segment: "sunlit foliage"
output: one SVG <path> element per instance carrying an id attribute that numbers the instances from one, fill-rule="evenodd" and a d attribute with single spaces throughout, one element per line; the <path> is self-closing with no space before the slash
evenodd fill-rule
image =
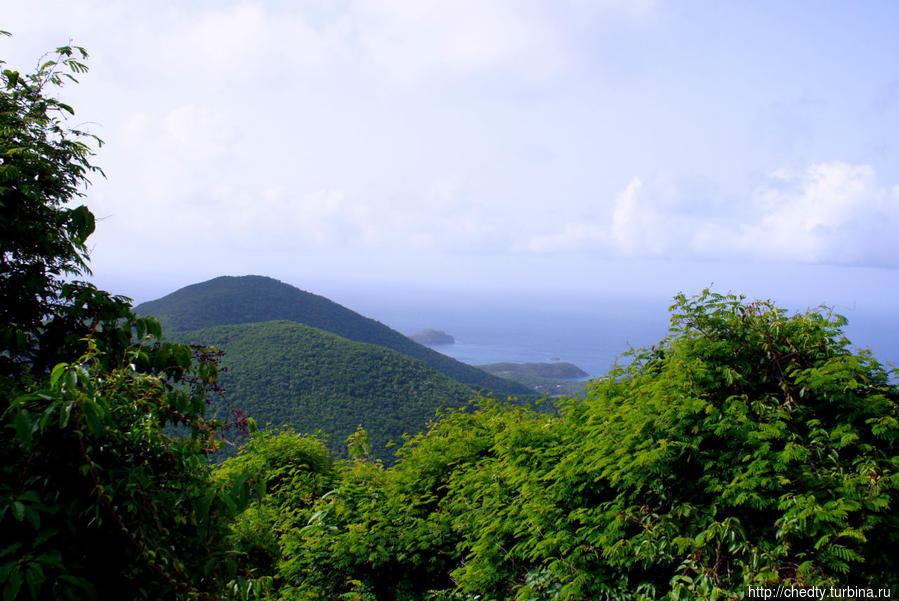
<path id="1" fill-rule="evenodd" d="M 895 549 L 899 532 L 895 510 L 899 491 L 899 398 L 886 370 L 866 351 L 854 351 L 841 333 L 845 320 L 822 310 L 792 316 L 772 304 L 706 292 L 695 298 L 676 298 L 670 335 L 656 347 L 632 352 L 629 363 L 592 384 L 586 400 L 571 400 L 557 418 L 489 401 L 476 413 L 452 412 L 406 443 L 397 466 L 387 470 L 365 459 L 341 465 L 335 489 L 318 500 L 307 525 L 282 535 L 282 574 L 286 598 L 409 599 L 656 599 L 745 598 L 749 585 L 899 585 Z"/>

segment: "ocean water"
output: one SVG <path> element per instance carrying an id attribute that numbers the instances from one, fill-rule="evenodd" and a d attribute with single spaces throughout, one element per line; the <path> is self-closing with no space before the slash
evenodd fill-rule
<path id="1" fill-rule="evenodd" d="M 607 373 L 621 354 L 633 347 L 645 347 L 656 343 L 667 334 L 668 314 L 649 307 L 621 306 L 597 306 L 594 311 L 565 311 L 560 308 L 550 309 L 523 308 L 444 315 L 445 330 L 456 338 L 455 344 L 433 347 L 437 351 L 469 364 L 476 365 L 500 362 L 548 362 L 559 361 L 573 363 L 594 377 Z"/>
<path id="2" fill-rule="evenodd" d="M 642 348 L 656 344 L 668 334 L 670 299 L 533 297 L 507 298 L 460 297 L 453 298 L 410 296 L 381 299 L 369 296 L 338 301 L 407 335 L 429 328 L 442 330 L 455 337 L 455 344 L 433 347 L 437 351 L 472 365 L 500 362 L 536 362 L 561 361 L 573 363 L 595 378 L 606 374 L 620 356 L 630 348 Z M 845 333 L 857 348 L 869 348 L 881 362 L 899 366 L 899 320 L 891 311 L 851 307 L 837 308 L 851 321 Z"/>

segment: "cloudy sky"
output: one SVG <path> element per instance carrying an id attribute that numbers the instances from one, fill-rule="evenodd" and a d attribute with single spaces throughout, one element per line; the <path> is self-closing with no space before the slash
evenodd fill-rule
<path id="1" fill-rule="evenodd" d="M 899 290 L 899 44 L 899 4 L 892 2 L 703 2 L 636 0 L 371 0 L 115 2 L 68 0 L 6 3 L 0 26 L 14 35 L 0 40 L 0 56 L 10 67 L 28 72 L 44 52 L 70 41 L 90 51 L 90 72 L 60 94 L 106 143 L 95 159 L 108 175 L 90 188 L 86 201 L 101 221 L 93 239 L 92 264 L 98 283 L 142 301 L 219 274 L 268 274 L 313 291 L 336 286 L 402 286 L 670 294 L 711 284 L 760 296 L 792 295 L 808 302 L 876 302 L 891 306 Z"/>

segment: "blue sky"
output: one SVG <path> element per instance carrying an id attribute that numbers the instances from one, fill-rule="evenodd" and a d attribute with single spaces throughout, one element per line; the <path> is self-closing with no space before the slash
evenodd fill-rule
<path id="1" fill-rule="evenodd" d="M 142 301 L 219 274 L 267 274 L 314 291 L 402 287 L 505 292 L 668 296 L 708 285 L 796 303 L 864 303 L 890 310 L 899 288 L 899 61 L 899 5 L 893 2 L 728 2 L 435 0 L 306 1 L 302 2 L 37 2 L 4 7 L 0 56 L 10 67 L 28 71 L 46 51 L 70 40 L 89 49 L 91 72 L 62 94 L 106 144 L 96 155 L 108 178 L 94 182 L 86 201 L 101 220 L 92 242 L 93 271 L 99 284 Z"/>

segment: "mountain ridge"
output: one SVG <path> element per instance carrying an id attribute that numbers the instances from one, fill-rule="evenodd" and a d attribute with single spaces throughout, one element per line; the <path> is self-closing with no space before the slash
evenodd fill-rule
<path id="1" fill-rule="evenodd" d="M 292 321 L 333 333 L 349 340 L 382 346 L 419 360 L 451 378 L 476 390 L 483 390 L 500 395 L 533 395 L 535 391 L 522 384 L 501 378 L 446 356 L 413 341 L 382 323 L 364 316 L 325 297 L 308 292 L 270 277 L 255 275 L 240 276 L 222 276 L 186 286 L 158 299 L 139 304 L 133 310 L 140 315 L 152 315 L 160 320 L 166 332 L 178 332 L 225 325 L 236 325 L 281 320 Z"/>

